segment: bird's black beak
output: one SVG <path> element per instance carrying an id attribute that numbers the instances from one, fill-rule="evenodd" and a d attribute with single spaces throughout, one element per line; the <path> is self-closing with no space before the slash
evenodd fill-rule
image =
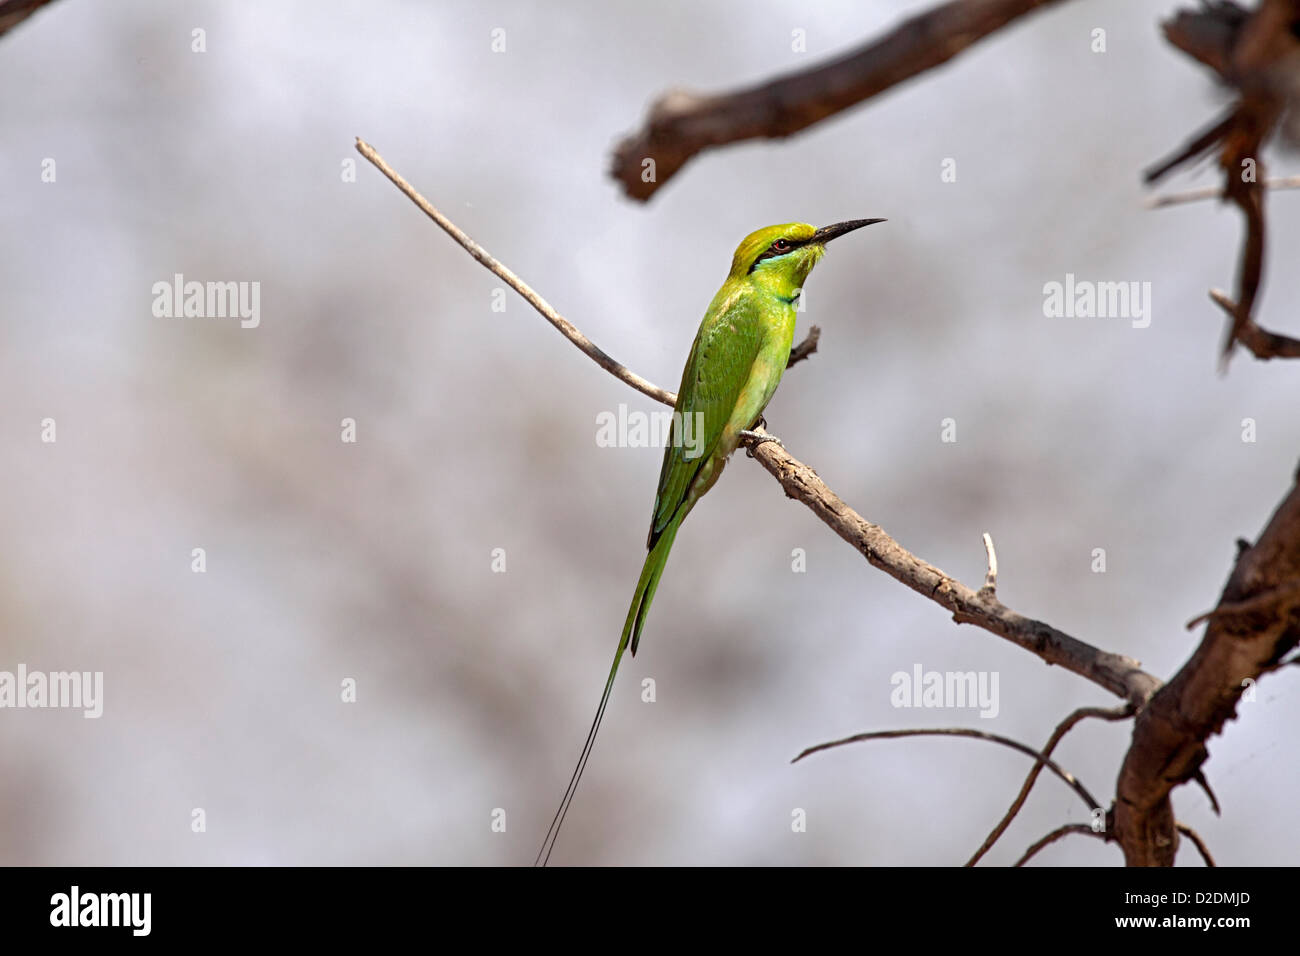
<path id="1" fill-rule="evenodd" d="M 836 238 L 863 227 L 876 223 L 885 222 L 885 219 L 877 218 L 872 219 L 850 220 L 823 227 L 817 230 L 808 242 L 823 245 Z"/>

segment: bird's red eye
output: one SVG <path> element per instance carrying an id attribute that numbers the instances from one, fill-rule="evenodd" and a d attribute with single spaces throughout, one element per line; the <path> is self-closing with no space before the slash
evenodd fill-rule
<path id="1" fill-rule="evenodd" d="M 772 250 L 783 252 L 789 249 L 791 246 L 790 242 L 784 238 L 779 238 L 772 245 Z"/>

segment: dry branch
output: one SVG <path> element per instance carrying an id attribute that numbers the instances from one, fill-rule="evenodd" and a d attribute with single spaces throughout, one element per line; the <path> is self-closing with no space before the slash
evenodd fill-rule
<path id="1" fill-rule="evenodd" d="M 1210 295 L 1229 317 L 1221 355 L 1225 363 L 1237 343 L 1243 344 L 1259 359 L 1300 357 L 1300 341 L 1259 328 L 1252 316 L 1262 283 L 1266 241 L 1265 197 L 1267 193 L 1261 151 L 1287 112 L 1296 110 L 1297 63 L 1300 59 L 1300 0 L 1262 0 L 1253 12 L 1231 3 L 1219 3 L 1192 10 L 1183 10 L 1163 25 L 1166 38 L 1173 45 L 1211 69 L 1222 82 L 1238 91 L 1237 101 L 1224 115 L 1194 136 L 1180 150 L 1147 171 L 1144 179 L 1150 184 L 1180 165 L 1216 149 L 1223 174 L 1222 196 L 1241 210 L 1246 225 L 1239 259 L 1235 299 L 1215 290 Z"/>
<path id="2" fill-rule="evenodd" d="M 1100 686 L 1122 699 L 1140 707 L 1162 682 L 1142 670 L 1137 660 L 1097 649 L 1039 620 L 1028 618 L 1006 607 L 995 595 L 983 590 L 977 592 L 907 551 L 880 527 L 870 523 L 841 500 L 812 469 L 772 442 L 754 447 L 754 457 L 779 481 L 789 497 L 799 500 L 874 566 L 950 612 L 956 622 L 977 625 L 1029 651 L 1050 664 L 1058 665 Z"/>
<path id="3" fill-rule="evenodd" d="M 786 137 L 941 64 L 1012 21 L 1059 0 L 953 0 L 907 20 L 883 36 L 836 59 L 807 70 L 789 73 L 748 89 L 709 96 L 676 89 L 660 97 L 651 107 L 645 128 L 625 138 L 615 149 L 610 174 L 631 198 L 646 201 L 690 159 L 703 150 L 748 139 Z M 646 160 L 653 161 L 653 178 L 646 177 Z"/>
<path id="4" fill-rule="evenodd" d="M 3 35 L 52 0 L 0 0 L 0 35 Z"/>
<path id="5" fill-rule="evenodd" d="M 1158 691 L 1136 718 L 1132 743 L 1120 772 L 1115 813 L 1117 834 L 1129 865 L 1173 865 L 1178 836 L 1169 795 L 1175 786 L 1195 778 L 1208 755 L 1204 742 L 1222 730 L 1226 721 L 1235 717 L 1237 703 L 1253 681 L 1278 667 L 1286 654 L 1300 643 L 1300 562 L 1300 486 L 1293 485 L 1254 545 L 1241 552 L 1215 611 L 1200 646 L 1172 680 Z M 1254 601 L 1260 595 L 1270 595 L 1261 604 Z"/>

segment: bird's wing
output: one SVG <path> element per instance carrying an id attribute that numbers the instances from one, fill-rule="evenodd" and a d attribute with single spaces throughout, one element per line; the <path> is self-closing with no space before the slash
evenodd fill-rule
<path id="1" fill-rule="evenodd" d="M 711 456 L 733 411 L 762 345 L 763 329 L 757 311 L 741 289 L 716 303 L 698 332 L 683 374 L 668 445 L 665 449 L 648 544 L 650 548 L 688 495 L 695 476 Z"/>

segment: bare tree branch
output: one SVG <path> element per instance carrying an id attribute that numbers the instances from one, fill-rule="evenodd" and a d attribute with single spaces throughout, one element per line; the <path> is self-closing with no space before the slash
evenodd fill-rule
<path id="1" fill-rule="evenodd" d="M 753 138 L 779 138 L 789 136 L 934 67 L 943 64 L 973 44 L 1016 19 L 1059 0 L 952 0 L 907 20 L 883 36 L 825 64 L 784 75 L 754 87 L 729 93 L 706 95 L 680 90 L 669 91 L 652 105 L 645 127 L 624 139 L 615 150 L 610 173 L 630 198 L 646 201 L 690 159 L 703 150 Z"/>
<path id="2" fill-rule="evenodd" d="M 0 34 L 2 36 L 52 0 L 0 0 Z"/>
<path id="3" fill-rule="evenodd" d="M 973 624 L 1021 646 L 1050 664 L 1058 665 L 1095 683 L 1120 698 L 1140 706 L 1162 683 L 1141 669 L 1139 661 L 1097 649 L 1045 623 L 1014 612 L 988 592 L 976 592 L 903 548 L 880 527 L 867 521 L 832 492 L 813 469 L 793 458 L 784 448 L 769 442 L 754 447 L 754 457 L 781 483 L 788 496 L 799 500 L 873 565 L 920 594 L 950 610 L 956 622 Z"/>
<path id="4" fill-rule="evenodd" d="M 1241 552 L 1218 603 L 1225 612 L 1212 614 L 1201 644 L 1172 680 L 1159 690 L 1137 717 L 1131 745 L 1120 772 L 1115 813 L 1117 834 L 1129 865 L 1173 865 L 1178 834 L 1169 795 L 1174 787 L 1194 778 L 1208 756 L 1204 742 L 1234 717 L 1238 700 L 1260 676 L 1277 668 L 1287 653 L 1300 644 L 1300 593 L 1291 586 L 1300 575 L 1300 484 L 1295 484 L 1276 510 L 1255 544 Z M 1249 602 L 1265 593 L 1270 597 L 1260 606 Z"/>
<path id="5" fill-rule="evenodd" d="M 1238 341 L 1261 359 L 1300 356 L 1300 341 L 1262 330 L 1252 317 L 1262 282 L 1266 233 L 1262 149 L 1288 110 L 1295 110 L 1294 62 L 1300 53 L 1300 0 L 1261 0 L 1252 12 L 1231 3 L 1208 4 L 1197 9 L 1183 10 L 1163 25 L 1167 41 L 1214 71 L 1219 79 L 1239 93 L 1234 105 L 1216 121 L 1193 137 L 1184 147 L 1146 172 L 1145 179 L 1150 184 L 1181 164 L 1216 149 L 1224 178 L 1221 195 L 1240 209 L 1246 224 L 1238 265 L 1235 301 L 1215 289 L 1210 295 L 1230 316 L 1221 354 L 1224 367 Z"/>

